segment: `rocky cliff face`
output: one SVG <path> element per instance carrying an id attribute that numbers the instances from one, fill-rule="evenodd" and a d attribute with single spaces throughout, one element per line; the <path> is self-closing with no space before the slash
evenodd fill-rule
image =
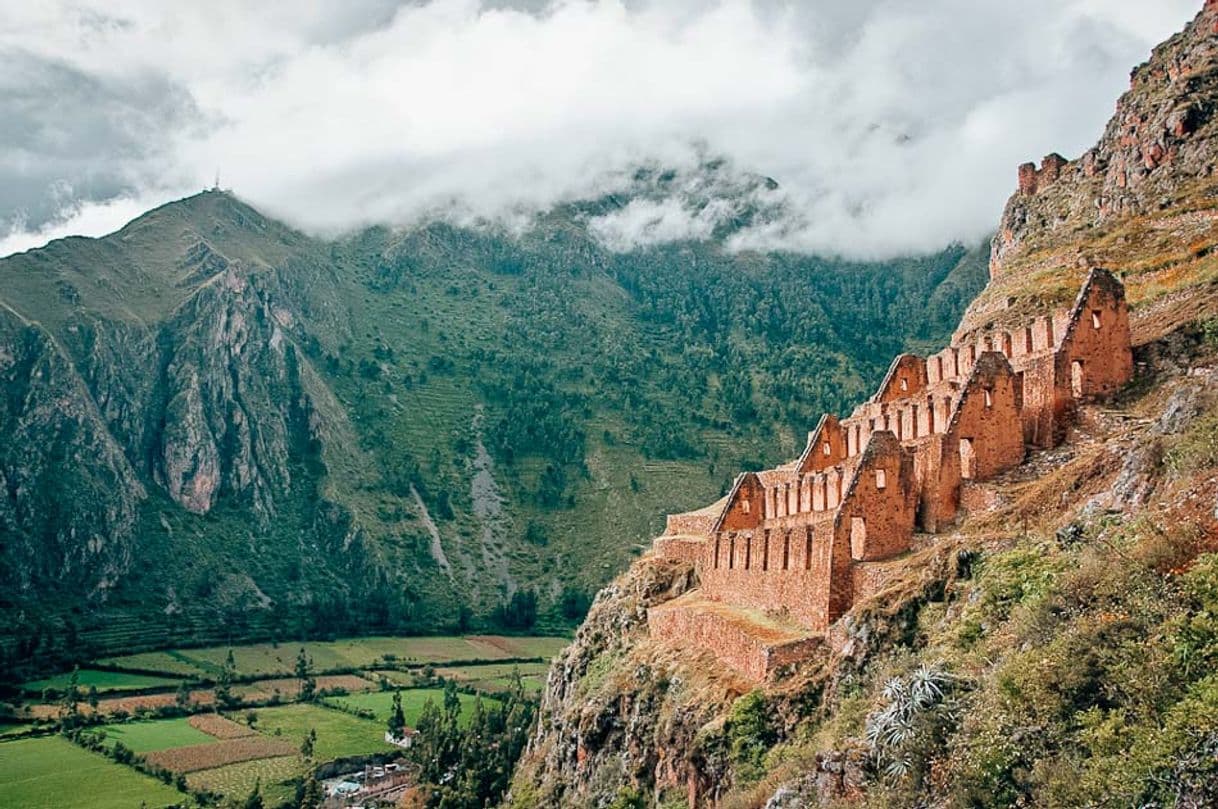
<path id="1" fill-rule="evenodd" d="M 691 566 L 657 559 L 638 563 L 600 593 L 574 641 L 552 666 L 543 698 L 538 730 L 527 750 L 510 799 L 519 806 L 600 806 L 620 795 L 699 792 L 712 781 L 721 764 L 701 759 L 707 734 L 716 735 L 712 725 L 739 693 L 740 684 L 731 674 L 685 664 L 678 655 L 647 640 L 646 608 L 681 595 L 696 584 Z"/>
<path id="2" fill-rule="evenodd" d="M 104 418 L 51 334 L 8 310 L 0 309 L 0 435 L 0 492 L 0 532 L 4 537 L 4 565 L 0 583 L 13 598 L 49 581 L 66 580 L 81 582 L 90 598 L 100 598 L 128 568 L 133 550 L 131 541 L 139 502 L 147 495 L 138 475 L 109 431 Z"/>
<path id="3" fill-rule="evenodd" d="M 145 616 L 126 636 L 134 646 L 171 638 L 172 616 L 187 607 L 219 624 L 229 608 L 269 616 L 272 602 L 254 581 L 274 570 L 293 584 L 297 603 L 309 597 L 332 572 L 387 586 L 381 560 L 369 553 L 347 510 L 328 501 L 323 494 L 325 439 L 346 437 L 351 427 L 297 346 L 298 307 L 308 303 L 306 267 L 283 279 L 288 267 L 243 260 L 249 235 L 278 227 L 221 194 L 196 200 L 199 212 L 165 208 L 130 226 L 113 244 L 85 243 L 99 251 L 81 264 L 71 242 L 19 257 L 8 300 L 0 304 L 0 478 L 4 483 L 0 506 L 0 583 L 13 618 L 0 641 L 6 654 L 53 640 L 39 638 L 46 600 L 78 611 L 104 608 L 122 583 Z M 239 514 L 247 548 L 233 547 L 231 514 Z M 283 560 L 283 534 L 305 550 Z M 189 522 L 174 509 L 212 523 Z M 302 570 L 301 559 L 312 559 L 316 570 Z M 344 459 L 352 451 L 334 448 L 331 454 Z M 228 558 L 246 556 L 239 570 Z M 211 226 L 205 238 L 199 220 Z"/>
<path id="4" fill-rule="evenodd" d="M 1118 267 L 1134 305 L 1149 305 L 1165 295 L 1209 296 L 1204 283 L 1212 280 L 1218 181 L 1214 163 L 1218 133 L 1218 5 L 1208 2 L 1187 29 L 1157 47 L 1149 60 L 1132 71 L 1130 89 L 1118 100 L 1115 113 L 1095 147 L 1070 162 L 1055 154 L 1019 168 L 1019 190 L 1008 202 L 992 244 L 990 285 L 973 305 L 960 326 L 964 332 L 995 322 L 1013 321 L 1029 309 L 1060 300 L 1090 266 Z M 1160 336 L 1168 325 L 1147 321 L 1148 337 Z"/>

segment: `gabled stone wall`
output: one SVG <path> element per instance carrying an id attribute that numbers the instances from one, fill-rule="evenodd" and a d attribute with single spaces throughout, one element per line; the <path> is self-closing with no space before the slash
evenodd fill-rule
<path id="1" fill-rule="evenodd" d="M 906 353 L 897 357 L 875 395 L 844 419 L 823 415 L 799 459 L 774 469 L 740 474 L 727 498 L 703 510 L 670 516 L 666 535 L 656 542 L 656 553 L 675 559 L 696 560 L 701 586 L 697 604 L 735 605 L 821 634 L 859 599 L 880 587 L 882 563 L 908 551 L 915 529 L 938 532 L 956 520 L 964 487 L 990 479 L 1023 462 L 1026 444 L 1048 448 L 1061 440 L 1078 401 L 1111 394 L 1132 377 L 1128 314 L 1122 286 L 1109 272 L 1092 270 L 1070 309 L 1045 314 L 1020 327 L 955 334 L 951 345 L 927 359 Z M 681 613 L 653 622 L 654 632 L 712 638 L 725 619 L 721 610 L 717 618 Z M 761 645 L 739 642 L 732 663 L 752 674 L 771 670 Z M 1048 159 L 1033 179 L 1040 185 L 1055 180 L 1063 161 Z M 748 620 L 732 615 L 733 632 L 742 632 Z"/>

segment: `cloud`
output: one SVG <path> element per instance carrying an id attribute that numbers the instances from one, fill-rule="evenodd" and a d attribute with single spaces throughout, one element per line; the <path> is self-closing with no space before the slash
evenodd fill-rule
<path id="1" fill-rule="evenodd" d="M 638 165 L 670 167 L 682 178 L 667 197 L 650 194 L 591 225 L 615 249 L 710 234 L 758 205 L 770 212 L 733 237 L 735 245 L 871 257 L 932 250 L 952 241 L 977 239 L 991 229 L 1014 184 L 1014 166 L 1052 150 L 1075 155 L 1096 140 L 1133 66 L 1200 8 L 1198 0 L 1030 0 L 1017 4 L 988 0 L 860 0 L 847 4 L 823 0 L 569 0 L 565 2 L 330 0 L 275 5 L 223 0 L 204 5 L 160 0 L 66 0 L 37 4 L 0 0 L 0 234 L 0 250 L 21 249 L 63 232 L 103 232 L 137 206 L 199 190 L 220 170 L 223 183 L 257 206 L 313 233 L 334 234 L 372 223 L 405 225 L 433 216 L 515 220 L 558 203 L 631 189 Z M 724 159 L 721 175 L 738 179 L 701 188 L 698 173 L 709 156 Z M 778 190 L 749 183 L 751 175 L 775 178 Z"/>

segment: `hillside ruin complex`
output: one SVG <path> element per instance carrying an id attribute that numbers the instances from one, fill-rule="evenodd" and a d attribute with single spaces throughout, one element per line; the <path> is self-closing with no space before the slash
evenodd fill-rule
<path id="1" fill-rule="evenodd" d="M 1091 270 L 1072 306 L 1016 327 L 955 334 L 950 346 L 927 359 L 906 353 L 895 358 L 877 393 L 844 419 L 823 415 L 798 459 L 777 468 L 738 475 L 727 497 L 700 510 L 668 516 L 666 532 L 653 543 L 658 556 L 694 563 L 700 588 L 648 611 L 652 636 L 673 644 L 694 643 L 754 681 L 764 680 L 778 668 L 808 657 L 831 635 L 834 622 L 856 603 L 881 589 L 892 566 L 884 564 L 910 551 L 915 532 L 936 533 L 948 528 L 979 494 L 978 485 L 1022 463 L 1027 448 L 1049 448 L 1061 442 L 1080 402 L 1110 395 L 1131 379 L 1133 369 L 1128 312 L 1122 284 L 1107 270 Z"/>

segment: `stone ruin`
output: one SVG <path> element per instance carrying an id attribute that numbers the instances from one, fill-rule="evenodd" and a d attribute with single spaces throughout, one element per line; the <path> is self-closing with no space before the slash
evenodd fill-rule
<path id="1" fill-rule="evenodd" d="M 668 516 L 665 533 L 653 542 L 656 555 L 695 564 L 700 588 L 648 611 L 651 635 L 665 642 L 700 646 L 753 681 L 762 682 L 779 668 L 809 657 L 823 644 L 835 621 L 855 604 L 882 589 L 897 559 L 909 551 L 915 532 L 937 533 L 952 525 L 980 484 L 1022 463 L 1027 447 L 1048 449 L 1061 441 L 1079 402 L 1111 394 L 1131 379 L 1133 369 L 1128 313 L 1122 284 L 1108 270 L 1092 269 L 1072 306 L 1014 328 L 955 334 L 949 347 L 927 358 L 904 354 L 896 358 L 876 394 L 843 419 L 823 415 L 799 458 L 778 468 L 738 475 L 727 497 L 700 510 Z"/>

